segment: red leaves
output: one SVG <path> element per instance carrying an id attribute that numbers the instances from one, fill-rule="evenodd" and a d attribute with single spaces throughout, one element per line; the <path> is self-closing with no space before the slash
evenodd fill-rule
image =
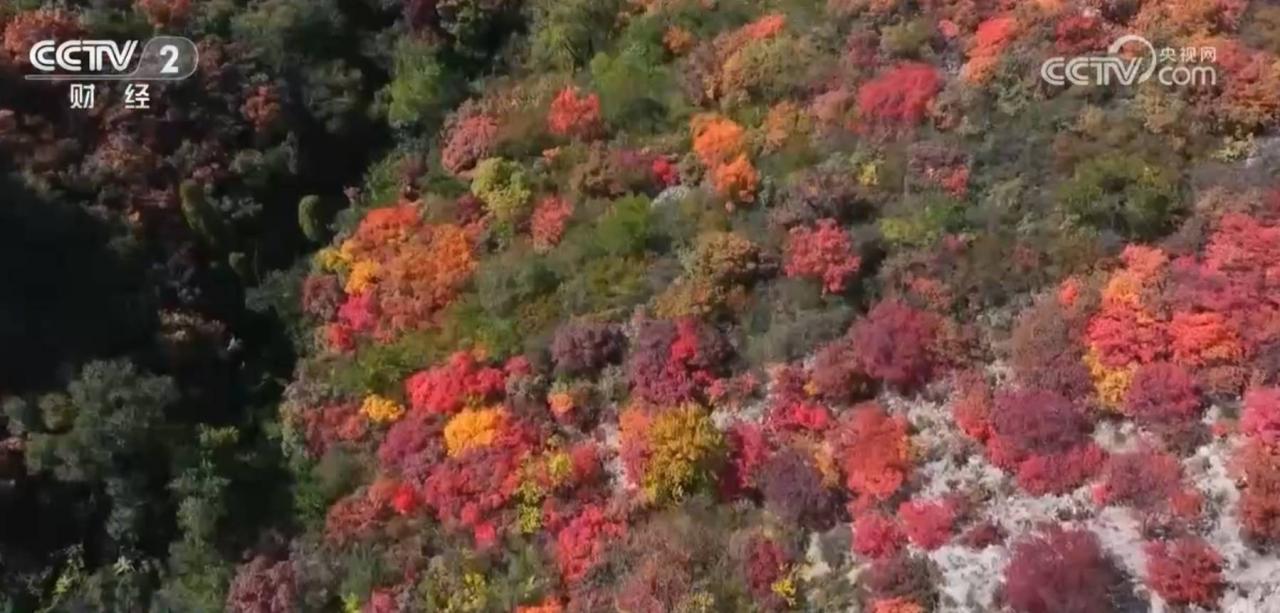
<path id="1" fill-rule="evenodd" d="M 1105 455 L 1087 438 L 1092 426 L 1082 411 L 1064 398 L 1051 392 L 1037 391 L 1004 392 L 997 397 L 991 436 L 987 441 L 987 455 L 992 462 L 1003 469 L 1015 472 L 1018 484 L 1032 494 L 1062 493 L 1080 485 L 1100 467 Z"/>
<path id="2" fill-rule="evenodd" d="M 562 198 L 554 196 L 549 196 L 540 201 L 536 206 L 531 217 L 530 227 L 533 245 L 536 250 L 541 252 L 549 250 L 558 244 L 563 236 L 568 219 L 572 216 L 573 208 L 570 202 Z"/>
<path id="3" fill-rule="evenodd" d="M 854 522 L 852 547 L 855 552 L 861 555 L 872 558 L 881 558 L 896 555 L 906 543 L 906 536 L 895 521 L 890 517 L 880 512 L 870 512 L 858 516 Z"/>
<path id="4" fill-rule="evenodd" d="M 449 458 L 434 468 L 424 484 L 422 495 L 427 505 L 434 509 L 441 522 L 451 527 L 464 527 L 473 530 L 476 540 L 482 544 L 494 537 L 502 519 L 500 513 L 514 495 L 520 483 L 520 467 L 528 454 L 527 445 L 517 437 L 506 435 L 503 440 L 488 446 L 480 447 L 460 456 Z"/>
<path id="5" fill-rule="evenodd" d="M 1161 431 L 1180 431 L 1192 425 L 1199 416 L 1201 402 L 1197 388 L 1189 373 L 1182 366 L 1161 362 L 1141 366 L 1134 375 L 1125 400 L 1124 412 L 1139 424 Z"/>
<path id="6" fill-rule="evenodd" d="M 723 369 L 731 354 L 731 348 L 718 329 L 691 318 L 683 318 L 674 323 L 660 320 L 642 322 L 639 326 L 628 366 L 629 376 L 633 391 L 641 398 L 657 406 L 671 406 L 694 399 L 705 390 Z"/>
<path id="7" fill-rule="evenodd" d="M 576 87 L 567 87 L 560 92 L 552 102 L 547 120 L 549 130 L 554 135 L 588 140 L 598 136 L 603 132 L 603 125 L 598 94 L 580 95 Z"/>
<path id="8" fill-rule="evenodd" d="M 303 408 L 286 411 L 285 416 L 286 420 L 300 430 L 307 447 L 308 452 L 314 459 L 323 456 L 332 446 L 344 442 L 353 442 L 362 439 L 367 434 L 368 426 L 365 419 L 360 413 L 360 405 L 356 403 L 343 403 L 312 408 Z"/>
<path id="9" fill-rule="evenodd" d="M 968 80 L 978 83 L 986 82 L 992 75 L 1002 52 L 1013 40 L 1017 34 L 1018 24 L 1014 17 L 1006 15 L 989 18 L 979 24 L 968 52 L 969 60 L 962 68 L 961 74 Z"/>
<path id="10" fill-rule="evenodd" d="M 1068 13 L 1054 26 L 1055 50 L 1058 54 L 1065 56 L 1080 55 L 1096 51 L 1103 51 L 1111 41 L 1111 37 L 1107 32 L 1102 17 L 1096 13 Z"/>
<path id="11" fill-rule="evenodd" d="M 889 499 L 904 485 L 911 469 L 910 446 L 905 419 L 887 414 L 879 405 L 866 404 L 847 412 L 839 425 L 832 433 L 837 460 L 844 473 L 846 485 L 857 498 L 856 504 L 860 506 Z"/>
<path id="12" fill-rule="evenodd" d="M 968 436 L 980 442 L 985 442 L 990 434 L 992 427 L 991 422 L 994 400 L 990 386 L 977 373 L 967 373 L 959 377 L 957 394 L 951 404 L 951 413 L 958 427 Z"/>
<path id="13" fill-rule="evenodd" d="M 1106 557 L 1094 533 L 1082 530 L 1067 531 L 1055 525 L 1046 528 L 1039 534 L 1024 538 L 1013 546 L 1012 558 L 1005 568 L 1004 601 L 1016 613 L 1094 613 L 1113 610 L 1111 596 L 1124 577 Z"/>
<path id="14" fill-rule="evenodd" d="M 1146 585 L 1168 603 L 1175 606 L 1195 605 L 1214 610 L 1227 586 L 1223 574 L 1224 558 L 1203 540 L 1197 537 L 1183 537 L 1170 542 L 1154 541 L 1147 544 L 1145 548 L 1147 556 Z"/>
<path id="15" fill-rule="evenodd" d="M 421 484 L 432 467 L 444 458 L 445 452 L 442 434 L 445 422 L 438 414 L 421 411 L 412 411 L 391 426 L 377 451 L 379 465 L 383 471 L 414 483 Z"/>
<path id="16" fill-rule="evenodd" d="M 1102 479 L 1093 492 L 1096 502 L 1105 505 L 1114 504 L 1128 506 L 1135 510 L 1144 524 L 1163 525 L 1175 520 L 1184 521 L 1194 520 L 1200 513 L 1200 497 L 1194 488 L 1183 485 L 1183 475 L 1181 465 L 1177 458 L 1167 453 L 1146 449 L 1114 455 L 1108 461 L 1102 473 Z"/>
<path id="17" fill-rule="evenodd" d="M 1280 448 L 1280 388 L 1256 388 L 1251 390 L 1244 396 L 1244 410 L 1241 417 L 1240 428 L 1243 433 L 1270 447 Z"/>
<path id="18" fill-rule="evenodd" d="M 788 277 L 815 277 L 821 282 L 824 293 L 840 293 L 844 291 L 848 280 L 857 273 L 861 266 L 861 258 L 857 254 L 849 234 L 840 227 L 834 219 L 821 219 L 814 228 L 797 227 L 790 230 L 786 253 L 785 272 Z"/>
<path id="19" fill-rule="evenodd" d="M 500 369 L 481 366 L 470 352 L 455 352 L 444 365 L 415 373 L 405 383 L 407 397 L 413 410 L 439 414 L 449 414 L 459 410 L 469 403 L 482 403 L 500 396 L 505 390 L 505 375 Z"/>
<path id="20" fill-rule="evenodd" d="M 228 590 L 226 608 L 231 613 L 289 613 L 298 607 L 295 580 L 295 574 L 292 563 L 287 560 L 274 562 L 263 556 L 256 556 L 253 560 L 237 568 L 236 574 Z"/>
<path id="21" fill-rule="evenodd" d="M 870 376 L 900 389 L 910 390 L 924 384 L 932 377 L 936 363 L 936 357 L 932 345 L 936 339 L 939 323 L 935 316 L 894 300 L 887 300 L 876 305 L 866 316 L 852 327 L 850 334 L 865 372 Z"/>
<path id="22" fill-rule="evenodd" d="M 930 103 L 942 87 L 941 78 L 936 69 L 925 63 L 913 62 L 903 64 L 863 84 L 858 91 L 857 100 L 859 115 L 859 128 L 863 131 L 886 131 L 891 132 L 913 127 L 919 124 L 924 117 Z"/>
<path id="23" fill-rule="evenodd" d="M 1270 543 L 1280 541 L 1280 439 L 1278 435 L 1280 407 L 1280 388 L 1257 388 L 1249 391 L 1245 397 L 1245 407 L 1241 422 L 1241 429 L 1247 440 L 1236 456 L 1236 467 L 1245 479 L 1239 506 L 1243 533 L 1254 539 Z"/>
<path id="24" fill-rule="evenodd" d="M 446 171 L 456 175 L 472 169 L 480 160 L 490 156 L 498 139 L 499 131 L 498 121 L 492 116 L 482 111 L 479 105 L 470 101 L 460 106 L 446 121 L 442 134 L 441 162 Z"/>
<path id="25" fill-rule="evenodd" d="M 948 500 L 934 501 L 923 501 L 913 500 L 901 504 L 898 509 L 898 515 L 901 519 L 906 534 L 914 545 L 926 550 L 933 550 L 945 544 L 951 537 L 958 513 L 954 502 Z"/>
<path id="26" fill-rule="evenodd" d="M 773 589 L 777 581 L 783 579 L 791 562 L 790 557 L 784 549 L 772 539 L 757 535 L 752 537 L 746 548 L 745 573 L 747 586 L 754 598 L 761 602 L 778 600 L 778 596 Z"/>
<path id="27" fill-rule="evenodd" d="M 578 581 L 593 567 L 599 563 L 609 542 L 625 536 L 626 526 L 621 522 L 609 517 L 601 507 L 593 504 L 583 508 L 582 512 L 572 519 L 556 534 L 553 550 L 555 558 L 561 574 L 565 581 L 570 583 Z"/>

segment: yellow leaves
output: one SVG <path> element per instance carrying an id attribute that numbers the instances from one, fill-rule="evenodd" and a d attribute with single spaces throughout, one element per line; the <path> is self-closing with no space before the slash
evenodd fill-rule
<path id="1" fill-rule="evenodd" d="M 355 263 L 351 268 L 344 287 L 344 291 L 349 295 L 360 294 L 367 290 L 375 284 L 378 278 L 380 269 L 379 265 L 372 261 L 364 260 Z"/>
<path id="2" fill-rule="evenodd" d="M 484 409 L 465 409 L 452 418 L 445 427 L 444 434 L 448 456 L 454 457 L 472 449 L 491 445 L 506 421 L 506 412 L 498 407 Z"/>
<path id="3" fill-rule="evenodd" d="M 393 400 L 379 395 L 374 394 L 366 397 L 363 401 L 360 409 L 362 414 L 371 421 L 375 423 L 387 423 L 396 421 L 402 417 L 405 411 L 403 406 Z"/>
<path id="4" fill-rule="evenodd" d="M 647 498 L 655 502 L 678 500 L 698 486 L 711 479 L 715 463 L 719 458 L 723 445 L 722 433 L 717 429 L 704 409 L 698 405 L 690 403 L 661 413 L 653 418 L 649 426 L 649 455 L 642 485 Z"/>
<path id="5" fill-rule="evenodd" d="M 863 164 L 860 168 L 857 179 L 860 185 L 868 187 L 877 186 L 879 183 L 879 177 L 880 163 L 876 161 L 872 161 Z"/>
<path id="6" fill-rule="evenodd" d="M 1119 413 L 1124 402 L 1137 367 L 1133 365 L 1117 368 L 1110 368 L 1104 365 L 1096 349 L 1091 349 L 1084 358 L 1084 362 L 1089 371 L 1101 404 L 1107 409 L 1113 412 Z"/>
<path id="7" fill-rule="evenodd" d="M 709 168 L 723 164 L 746 151 L 745 131 L 742 127 L 730 119 L 714 113 L 703 113 L 693 117 L 690 124 L 693 140 L 693 150 L 703 164 Z"/>
<path id="8" fill-rule="evenodd" d="M 798 590 L 796 583 L 794 570 L 787 573 L 772 583 L 770 587 L 771 592 L 783 600 L 787 605 L 792 607 L 796 606 Z"/>
<path id="9" fill-rule="evenodd" d="M 332 247 L 327 247 L 317 252 L 314 257 L 314 263 L 316 267 L 325 272 L 334 273 L 342 273 L 348 269 L 351 261 L 348 255 L 340 250 Z"/>

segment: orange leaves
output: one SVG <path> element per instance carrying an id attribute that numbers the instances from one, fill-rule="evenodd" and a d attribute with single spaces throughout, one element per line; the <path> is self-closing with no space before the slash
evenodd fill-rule
<path id="1" fill-rule="evenodd" d="M 741 126 L 729 119 L 715 114 L 703 114 L 693 117 L 690 125 L 693 136 L 693 150 L 703 164 L 710 171 L 713 184 L 718 194 L 734 202 L 750 202 L 754 199 L 759 179 L 757 171 L 747 156 L 745 132 Z"/>
<path id="2" fill-rule="evenodd" d="M 1215 119 L 1225 128 L 1250 132 L 1275 126 L 1280 119 L 1280 62 L 1274 54 L 1246 47 L 1238 40 L 1220 37 L 1197 40 L 1197 46 L 1216 48 L 1217 85 L 1207 92 L 1208 98 L 1203 107 L 1206 114 Z"/>
<path id="3" fill-rule="evenodd" d="M 1148 304 L 1152 295 L 1159 289 L 1167 269 L 1168 258 L 1162 250 L 1130 244 L 1121 255 L 1127 266 L 1114 274 L 1103 289 L 1101 309 L 1089 322 L 1085 331 L 1087 350 L 1085 360 L 1102 403 L 1117 410 L 1126 395 L 1135 368 L 1166 357 L 1169 343 L 1167 324 L 1153 314 Z"/>
<path id="4" fill-rule="evenodd" d="M 691 120 L 690 127 L 693 139 L 693 150 L 705 167 L 711 168 L 725 163 L 746 152 L 745 131 L 742 127 L 733 121 L 717 114 L 708 113 L 697 115 Z"/>
<path id="5" fill-rule="evenodd" d="M 1218 364 L 1239 362 L 1244 356 L 1244 351 L 1235 329 L 1231 326 L 1223 314 L 1212 312 L 1195 313 L 1179 312 L 1174 314 L 1169 326 L 1173 355 L 1175 362 L 1195 368 Z"/>
<path id="6" fill-rule="evenodd" d="M 833 433 L 838 462 L 844 473 L 846 486 L 858 497 L 856 504 L 864 506 L 889 499 L 903 486 L 911 470 L 910 444 L 906 421 L 900 417 L 891 416 L 876 404 L 867 404 L 852 410 Z"/>
<path id="7" fill-rule="evenodd" d="M 135 4 L 136 8 L 145 15 L 152 26 L 159 28 L 180 28 L 185 25 L 192 11 L 192 0 L 137 0 Z"/>
<path id="8" fill-rule="evenodd" d="M 472 449 L 491 445 L 495 440 L 499 432 L 505 425 L 507 418 L 504 409 L 495 407 L 486 409 L 464 410 L 453 417 L 445 426 L 444 435 L 447 451 L 450 456 L 457 456 Z"/>
<path id="9" fill-rule="evenodd" d="M 1273 298 L 1280 287 L 1280 227 L 1244 214 L 1228 213 L 1221 218 L 1200 259 L 1187 255 L 1171 263 L 1163 250 L 1131 244 L 1122 254 L 1126 266 L 1113 274 L 1104 287 L 1100 307 L 1085 329 L 1086 359 L 1100 396 L 1113 405 L 1125 395 L 1129 378 L 1139 366 L 1165 360 L 1191 370 L 1198 384 L 1210 392 L 1236 393 L 1249 377 L 1247 360 L 1260 348 L 1280 338 L 1280 302 Z"/>
<path id="10" fill-rule="evenodd" d="M 972 82 L 979 83 L 985 82 L 991 77 L 1003 51 L 1014 39 L 1017 33 L 1018 25 L 1014 17 L 1006 14 L 988 19 L 980 24 L 968 51 L 969 60 L 962 68 L 961 73 L 964 78 Z"/>
<path id="11" fill-rule="evenodd" d="M 732 202 L 750 202 L 754 200 L 759 181 L 758 173 L 755 168 L 745 154 L 740 154 L 730 162 L 712 168 L 712 183 L 718 194 Z"/>
<path id="12" fill-rule="evenodd" d="M 470 276 L 475 266 L 470 235 L 460 227 L 449 224 L 434 225 L 423 223 L 415 205 L 403 203 L 396 206 L 374 209 L 367 214 L 351 237 L 331 257 L 339 268 L 346 267 L 346 300 L 340 308 L 338 321 L 331 325 L 328 333 L 336 348 L 350 348 L 357 335 L 372 333 L 376 340 L 388 342 L 403 332 L 434 324 L 434 316 L 450 303 Z"/>
<path id="13" fill-rule="evenodd" d="M 601 113 L 599 96 L 594 93 L 582 96 L 575 87 L 566 87 L 553 99 L 547 119 L 548 127 L 551 133 L 558 136 L 589 140 L 598 136 L 603 132 L 603 123 Z"/>
<path id="14" fill-rule="evenodd" d="M 772 37 L 778 34 L 786 27 L 787 21 L 785 15 L 779 14 L 770 14 L 762 17 L 753 22 L 748 24 L 741 29 L 741 35 L 749 39 L 755 40 L 759 40 Z"/>

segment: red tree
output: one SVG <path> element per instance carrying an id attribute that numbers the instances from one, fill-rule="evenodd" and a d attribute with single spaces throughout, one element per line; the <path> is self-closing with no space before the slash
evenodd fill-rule
<path id="1" fill-rule="evenodd" d="M 913 500 L 901 504 L 898 509 L 898 515 L 911 542 L 923 549 L 932 550 L 942 546 L 950 539 L 957 516 L 957 510 L 954 503 L 946 500 L 938 501 L 925 501 Z"/>
<path id="2" fill-rule="evenodd" d="M 460 351 L 452 354 L 446 363 L 414 374 L 405 381 L 405 390 L 412 409 L 437 414 L 454 413 L 468 403 L 482 403 L 500 397 L 505 390 L 505 375 L 501 369 L 481 365 L 470 352 Z"/>
<path id="3" fill-rule="evenodd" d="M 906 543 L 906 536 L 894 519 L 880 512 L 873 511 L 858 516 L 855 520 L 853 526 L 853 539 L 852 546 L 854 551 L 861 555 L 872 558 L 878 558 L 896 555 Z"/>
<path id="4" fill-rule="evenodd" d="M 813 229 L 801 226 L 790 230 L 786 253 L 785 272 L 788 277 L 801 277 L 816 278 L 821 282 L 824 293 L 840 293 L 844 291 L 848 280 L 857 273 L 861 266 L 861 258 L 857 254 L 849 234 L 840 227 L 834 219 L 821 219 Z"/>
<path id="5" fill-rule="evenodd" d="M 1211 545 L 1197 537 L 1183 537 L 1169 542 L 1157 541 L 1150 542 L 1144 547 L 1147 555 L 1146 582 L 1149 587 L 1168 603 L 1175 606 L 1197 605 L 1209 609 L 1215 609 L 1226 587 L 1223 571 L 1224 559 Z"/>
<path id="6" fill-rule="evenodd" d="M 1165 362 L 1158 362 L 1141 366 L 1134 375 L 1125 399 L 1124 411 L 1138 423 L 1159 432 L 1173 434 L 1184 430 L 1193 425 L 1199 417 L 1201 402 L 1196 385 L 1191 376 L 1183 367 Z"/>
<path id="7" fill-rule="evenodd" d="M 1241 417 L 1240 426 L 1242 433 L 1255 439 L 1272 448 L 1280 448 L 1280 388 L 1255 388 L 1248 391 L 1244 399 L 1244 410 Z"/>
<path id="8" fill-rule="evenodd" d="M 862 85 L 858 91 L 857 100 L 859 115 L 859 127 L 863 132 L 878 131 L 896 131 L 916 126 L 924 117 L 930 103 L 941 88 L 941 79 L 935 67 L 922 63 L 906 63 L 890 70 Z"/>
<path id="9" fill-rule="evenodd" d="M 1016 613 L 1095 613 L 1114 610 L 1111 594 L 1121 585 L 1123 578 L 1119 571 L 1105 555 L 1095 534 L 1082 530 L 1068 531 L 1054 525 L 1013 545 L 1012 558 L 1006 567 L 1002 594 L 1004 602 Z"/>
<path id="10" fill-rule="evenodd" d="M 939 326 L 936 316 L 894 300 L 887 300 L 876 305 L 866 316 L 852 327 L 850 334 L 864 370 L 870 376 L 900 389 L 911 390 L 925 383 L 932 377 L 937 361 L 933 346 Z"/>
<path id="11" fill-rule="evenodd" d="M 562 576 L 566 582 L 576 582 L 601 561 L 609 541 L 620 538 L 625 534 L 625 524 L 613 519 L 598 505 L 588 505 L 562 529 L 556 535 L 554 545 L 554 555 Z"/>
<path id="12" fill-rule="evenodd" d="M 889 499 L 904 485 L 911 470 L 910 447 L 906 421 L 900 417 L 891 416 L 876 404 L 866 404 L 847 412 L 839 425 L 831 434 L 839 463 L 844 472 L 846 485 L 858 498 L 858 506 Z"/>
<path id="13" fill-rule="evenodd" d="M 1054 393 L 1041 391 L 1019 391 L 1000 394 L 996 399 L 992 433 L 987 442 L 987 456 L 999 467 L 1015 472 L 1018 484 L 1032 494 L 1062 493 L 1080 485 L 1098 470 L 1105 455 L 1088 437 L 1092 426 L 1082 410 L 1066 399 Z"/>
<path id="14" fill-rule="evenodd" d="M 603 132 L 603 125 L 598 94 L 580 95 L 576 87 L 567 87 L 558 94 L 551 105 L 547 120 L 549 130 L 555 135 L 574 138 L 591 139 Z"/>

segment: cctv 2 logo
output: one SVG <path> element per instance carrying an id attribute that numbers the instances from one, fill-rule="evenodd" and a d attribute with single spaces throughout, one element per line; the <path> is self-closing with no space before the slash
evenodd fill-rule
<path id="1" fill-rule="evenodd" d="M 28 55 L 30 64 L 38 73 L 25 76 L 29 80 L 62 81 L 66 80 L 81 81 L 91 80 L 174 81 L 188 78 L 194 73 L 198 63 L 198 50 L 192 41 L 183 37 L 161 36 L 149 39 L 144 47 L 137 39 L 121 42 L 109 40 L 69 40 L 65 41 L 45 40 L 33 45 Z M 135 69 L 128 71 L 136 56 L 138 56 Z"/>

